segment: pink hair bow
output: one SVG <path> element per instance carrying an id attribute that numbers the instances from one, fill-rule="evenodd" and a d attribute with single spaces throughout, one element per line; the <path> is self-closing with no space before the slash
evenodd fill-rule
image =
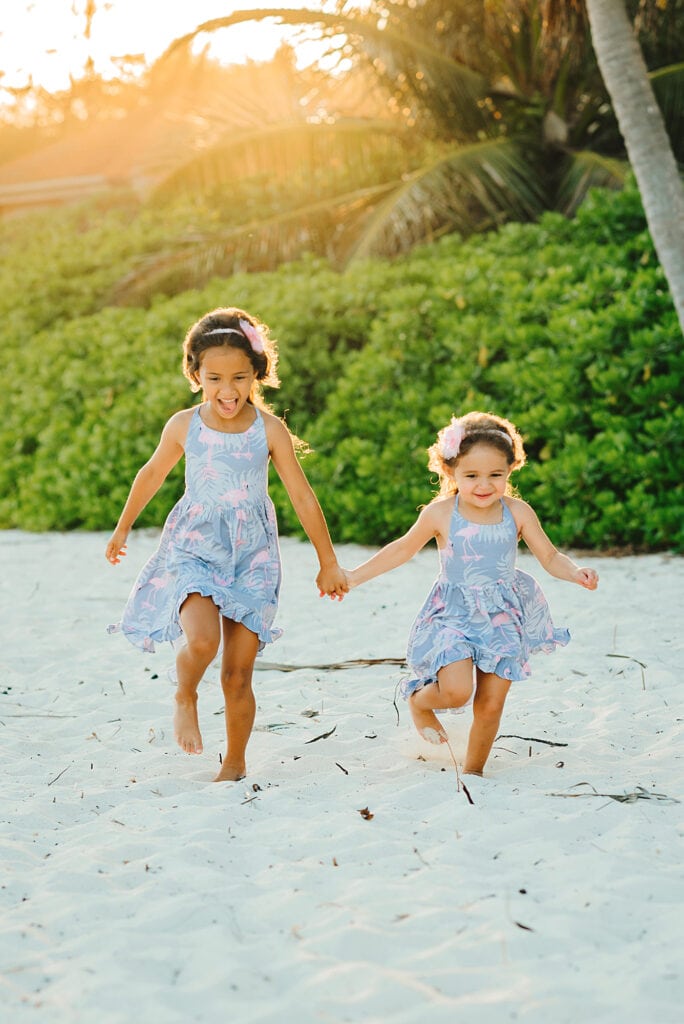
<path id="1" fill-rule="evenodd" d="M 239 325 L 242 331 L 250 343 L 253 351 L 260 354 L 264 352 L 264 345 L 263 338 L 259 330 L 253 324 L 243 319 L 239 319 Z"/>
<path id="2" fill-rule="evenodd" d="M 440 451 L 443 458 L 448 460 L 457 456 L 465 433 L 465 430 L 460 419 L 453 416 L 448 426 L 442 429 L 439 433 L 439 441 Z"/>

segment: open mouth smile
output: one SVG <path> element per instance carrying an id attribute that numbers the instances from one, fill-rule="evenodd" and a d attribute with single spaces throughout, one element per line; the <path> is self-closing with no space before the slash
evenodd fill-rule
<path id="1" fill-rule="evenodd" d="M 230 414 L 234 413 L 237 407 L 237 399 L 232 399 L 228 400 L 218 399 L 217 402 L 219 408 L 222 413 L 226 414 Z"/>

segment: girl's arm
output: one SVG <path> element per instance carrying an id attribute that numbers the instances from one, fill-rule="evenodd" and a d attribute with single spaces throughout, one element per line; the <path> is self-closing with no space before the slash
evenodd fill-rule
<path id="1" fill-rule="evenodd" d="M 275 468 L 286 489 L 291 502 L 303 528 L 316 551 L 320 567 L 316 582 L 320 592 L 341 599 L 349 588 L 344 571 L 337 561 L 325 518 L 319 503 L 297 459 L 291 435 L 284 424 L 275 416 L 264 414 L 270 453 Z"/>
<path id="2" fill-rule="evenodd" d="M 440 535 L 439 514 L 435 505 L 429 505 L 422 510 L 413 526 L 401 537 L 389 543 L 369 559 L 353 570 L 347 572 L 347 578 L 351 588 L 355 587 L 395 568 L 410 560 L 429 540 Z"/>
<path id="3" fill-rule="evenodd" d="M 559 579 L 575 583 L 590 590 L 595 590 L 598 585 L 598 574 L 593 568 L 579 567 L 566 555 L 560 552 L 552 543 L 544 531 L 534 510 L 525 502 L 518 499 L 510 499 L 509 504 L 521 537 L 531 552 L 549 574 Z"/>
<path id="4" fill-rule="evenodd" d="M 118 564 L 121 557 L 126 555 L 126 542 L 131 529 L 138 516 L 161 487 L 169 473 L 183 455 L 189 417 L 193 410 L 184 410 L 171 417 L 163 429 L 159 444 L 151 457 L 141 468 L 136 475 L 115 529 L 106 546 L 106 557 L 111 564 Z"/>

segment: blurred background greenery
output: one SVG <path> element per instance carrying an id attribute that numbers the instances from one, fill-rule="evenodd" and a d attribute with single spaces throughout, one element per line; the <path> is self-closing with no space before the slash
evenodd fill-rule
<path id="1" fill-rule="evenodd" d="M 241 305 L 266 321 L 280 344 L 282 388 L 266 398 L 313 450 L 303 464 L 325 510 L 335 539 L 380 544 L 407 527 L 435 490 L 426 466 L 426 448 L 450 416 L 478 407 L 513 418 L 526 438 L 529 462 L 515 480 L 560 545 L 607 550 L 684 550 L 682 336 L 666 279 L 658 262 L 612 110 L 583 21 L 549 22 L 544 2 L 374 1 L 362 6 L 341 3 L 327 10 L 229 12 L 220 22 L 296 25 L 301 33 L 265 62 L 221 65 L 188 34 L 152 65 L 108 80 L 90 66 L 61 93 L 27 86 L 3 106 L 0 127 L 0 334 L 7 379 L 0 429 L 0 526 L 38 530 L 111 529 L 137 468 L 150 455 L 167 415 L 194 400 L 180 371 L 180 344 L 187 325 L 215 305 Z M 676 157 L 681 162 L 684 116 L 684 3 L 628 2 Z M 158 526 L 183 486 L 180 467 L 138 521 Z M 297 532 L 297 523 L 276 479 L 271 488 L 284 532 Z M 315 39 L 320 47 L 313 65 L 299 66 L 298 49 Z"/>

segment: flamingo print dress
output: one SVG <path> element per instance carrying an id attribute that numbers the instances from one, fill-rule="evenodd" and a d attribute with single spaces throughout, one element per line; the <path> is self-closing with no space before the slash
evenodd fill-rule
<path id="1" fill-rule="evenodd" d="M 263 417 L 257 408 L 255 422 L 244 432 L 235 434 L 213 430 L 203 423 L 198 406 L 190 420 L 185 449 L 185 493 L 167 517 L 158 548 L 143 568 L 128 599 L 120 624 L 108 627 L 110 632 L 121 630 L 132 643 L 146 651 L 153 651 L 156 642 L 177 640 L 182 634 L 179 611 L 189 594 L 195 593 L 212 598 L 222 616 L 242 623 L 259 637 L 260 648 L 279 637 L 282 631 L 273 627 L 281 579 L 281 566 L 274 506 L 267 492 L 269 453 Z"/>
<path id="2" fill-rule="evenodd" d="M 535 578 L 516 567 L 517 529 L 513 516 L 505 501 L 501 502 L 502 520 L 494 524 L 477 524 L 465 519 L 459 512 L 459 498 L 456 494 L 450 525 L 448 543 L 440 551 L 440 573 L 414 623 L 409 637 L 407 658 L 410 674 L 401 687 L 405 697 L 437 679 L 437 672 L 447 664 L 470 658 L 480 670 L 514 681 L 530 676 L 529 655 L 538 651 L 551 652 L 558 645 L 566 645 L 570 638 L 568 631 L 554 627 L 545 596 Z"/>

